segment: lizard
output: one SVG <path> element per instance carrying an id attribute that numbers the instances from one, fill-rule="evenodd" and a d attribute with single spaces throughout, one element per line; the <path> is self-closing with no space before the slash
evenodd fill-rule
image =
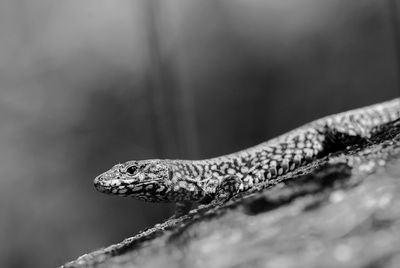
<path id="1" fill-rule="evenodd" d="M 382 125 L 400 119 L 400 97 L 392 100 L 324 117 L 306 124 L 270 140 L 244 150 L 218 157 L 201 160 L 157 159 L 135 160 L 117 164 L 94 179 L 94 186 L 99 192 L 138 199 L 150 202 L 171 202 L 176 203 L 176 209 L 175 216 L 181 216 L 187 213 L 194 203 L 207 204 L 214 202 L 224 202 L 230 199 L 238 193 L 245 192 L 257 186 L 273 184 L 278 177 L 295 170 L 299 167 L 354 144 L 368 140 Z"/>

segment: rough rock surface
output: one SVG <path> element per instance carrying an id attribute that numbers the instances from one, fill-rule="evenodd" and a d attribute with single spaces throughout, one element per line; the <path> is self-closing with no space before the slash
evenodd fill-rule
<path id="1" fill-rule="evenodd" d="M 328 156 L 283 177 L 274 186 L 239 197 L 225 204 L 213 207 L 204 207 L 193 211 L 184 217 L 169 220 L 120 243 L 82 256 L 76 260 L 66 264 L 62 267 L 400 267 L 400 120 L 382 127 L 380 132 L 366 143 L 347 148 L 343 151 Z"/>

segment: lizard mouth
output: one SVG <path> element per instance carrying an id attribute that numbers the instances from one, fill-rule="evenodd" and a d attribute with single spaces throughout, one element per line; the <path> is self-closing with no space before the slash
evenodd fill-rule
<path id="1" fill-rule="evenodd" d="M 113 191 L 118 191 L 117 192 L 121 190 L 126 189 L 131 193 L 137 192 L 151 185 L 153 185 L 162 180 L 144 181 L 138 181 L 137 178 L 127 179 L 122 180 L 118 178 L 116 179 L 107 179 L 107 175 L 103 174 L 101 174 L 94 179 L 94 185 L 97 191 L 104 193 L 114 194 L 116 193 Z"/>
<path id="2" fill-rule="evenodd" d="M 99 184 L 94 184 L 97 191 L 104 193 L 111 193 L 111 187 L 109 186 L 107 186 Z"/>
<path id="3" fill-rule="evenodd" d="M 94 179 L 94 185 L 97 191 L 104 193 L 111 193 L 113 189 L 117 188 L 121 185 L 121 181 L 120 181 L 118 176 L 117 179 L 113 179 L 114 176 L 110 175 L 108 172 L 104 172 L 106 173 L 101 174 Z"/>
<path id="4" fill-rule="evenodd" d="M 164 174 L 164 178 L 158 177 L 146 178 L 143 173 L 139 173 L 134 176 L 128 177 L 121 176 L 118 172 L 112 172 L 108 171 L 101 174 L 94 179 L 94 186 L 97 191 L 107 194 L 132 195 L 130 194 L 138 195 L 142 192 L 148 192 L 155 191 L 155 189 L 158 189 L 158 194 L 163 191 L 162 189 L 166 189 L 168 188 L 164 185 L 166 181 L 172 180 L 173 176 L 172 170 L 168 170 L 167 174 Z"/>
<path id="5" fill-rule="evenodd" d="M 94 179 L 94 185 L 97 191 L 104 193 L 110 193 L 112 188 L 110 184 L 109 184 L 104 176 L 104 174 L 102 174 L 98 176 Z"/>

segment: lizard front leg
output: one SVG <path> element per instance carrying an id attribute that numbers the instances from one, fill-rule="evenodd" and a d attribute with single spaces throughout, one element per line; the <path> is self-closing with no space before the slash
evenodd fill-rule
<path id="1" fill-rule="evenodd" d="M 238 177 L 234 175 L 226 175 L 222 178 L 210 178 L 203 187 L 206 193 L 207 193 L 207 197 L 201 203 L 220 204 L 226 202 L 238 193 L 243 190 L 243 184 L 242 180 Z"/>
<path id="2" fill-rule="evenodd" d="M 220 201 L 226 202 L 227 201 L 243 190 L 243 183 L 241 179 L 234 175 L 227 175 L 227 176 L 223 178 L 221 182 L 218 186 L 216 190 L 215 200 Z"/>

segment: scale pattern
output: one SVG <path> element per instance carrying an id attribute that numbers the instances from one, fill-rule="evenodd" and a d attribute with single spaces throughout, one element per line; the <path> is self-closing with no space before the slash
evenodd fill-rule
<path id="1" fill-rule="evenodd" d="M 393 100 L 325 117 L 302 126 L 278 137 L 242 151 L 219 157 L 202 160 L 180 160 L 158 159 L 131 161 L 116 165 L 94 179 L 95 188 L 101 192 L 122 196 L 126 196 L 150 202 L 178 202 L 183 209 L 191 202 L 201 202 L 205 203 L 215 200 L 227 199 L 240 192 L 247 191 L 253 187 L 273 183 L 276 178 L 327 154 L 343 149 L 349 145 L 368 140 L 382 125 L 400 118 L 400 98 Z"/>

